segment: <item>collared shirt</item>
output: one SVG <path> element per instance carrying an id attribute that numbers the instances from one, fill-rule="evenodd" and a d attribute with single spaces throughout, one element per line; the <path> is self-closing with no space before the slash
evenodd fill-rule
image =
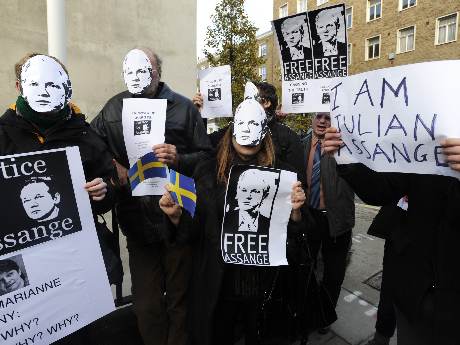
<path id="1" fill-rule="evenodd" d="M 256 217 L 251 216 L 248 212 L 240 210 L 239 213 L 239 223 L 238 231 L 253 232 L 257 232 L 258 230 L 258 213 Z"/>
<path id="2" fill-rule="evenodd" d="M 332 44 L 329 42 L 322 42 L 324 56 L 329 56 L 338 55 L 337 41 L 336 40 L 334 44 Z"/>
<path id="3" fill-rule="evenodd" d="M 291 47 L 290 50 L 290 52 L 292 60 L 306 59 L 305 58 L 303 49 L 299 49 L 296 47 Z M 302 48 L 301 46 L 300 48 Z"/>
<path id="4" fill-rule="evenodd" d="M 314 136 L 312 136 L 312 142 L 308 160 L 307 165 L 307 181 L 308 185 L 307 194 L 307 198 L 309 198 L 311 190 L 311 181 L 312 175 L 313 161 L 315 152 L 319 139 Z M 325 209 L 326 207 L 325 203 L 324 202 L 324 198 L 321 178 L 320 181 L 320 198 L 319 209 Z M 323 154 L 323 149 L 322 147 L 321 154 Z"/>

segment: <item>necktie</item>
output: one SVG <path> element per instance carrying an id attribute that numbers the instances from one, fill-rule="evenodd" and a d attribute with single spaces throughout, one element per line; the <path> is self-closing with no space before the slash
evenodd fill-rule
<path id="1" fill-rule="evenodd" d="M 309 203 L 312 208 L 318 208 L 320 200 L 320 171 L 321 149 L 321 142 L 318 140 L 314 154 L 313 161 L 311 181 Z"/>

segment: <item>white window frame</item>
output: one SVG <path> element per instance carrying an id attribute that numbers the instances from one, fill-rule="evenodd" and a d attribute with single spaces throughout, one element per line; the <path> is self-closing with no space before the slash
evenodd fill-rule
<path id="1" fill-rule="evenodd" d="M 441 16 L 437 18 L 436 17 L 435 37 L 435 45 L 441 45 L 450 43 L 455 42 L 457 41 L 459 28 L 459 12 L 454 12 L 449 14 Z M 439 24 L 441 19 L 455 15 L 456 17 L 456 27 L 455 36 L 454 40 L 450 41 L 442 42 L 444 43 L 439 43 Z"/>
<path id="2" fill-rule="evenodd" d="M 402 54 L 410 52 L 415 50 L 416 44 L 416 25 L 412 25 L 410 26 L 398 29 L 396 37 L 397 35 L 396 53 L 398 54 Z M 413 36 L 414 34 L 413 43 L 413 49 L 404 51 L 402 53 L 400 45 L 401 30 L 402 31 L 409 28 L 413 28 L 414 29 Z M 407 46 L 407 40 L 406 42 L 406 48 Z"/>
<path id="3" fill-rule="evenodd" d="M 349 67 L 352 63 L 352 43 L 348 43 L 347 46 L 347 51 L 348 65 Z"/>
<path id="4" fill-rule="evenodd" d="M 347 29 L 351 29 L 353 26 L 353 6 L 352 6 L 345 8 L 345 24 Z M 348 28 L 347 13 L 347 9 L 351 9 L 351 22 L 349 27 Z"/>
<path id="5" fill-rule="evenodd" d="M 259 76 L 261 77 L 262 81 L 266 81 L 267 79 L 267 70 L 266 65 L 264 65 L 259 67 Z M 261 71 L 265 70 L 265 79 L 263 73 L 263 72 Z"/>
<path id="6" fill-rule="evenodd" d="M 365 61 L 369 61 L 378 59 L 381 57 L 382 53 L 382 46 L 381 35 L 377 35 L 375 36 L 369 37 L 365 39 Z M 376 57 L 369 58 L 368 52 L 369 50 L 369 40 L 376 38 L 377 36 L 379 39 L 379 55 Z"/>
<path id="7" fill-rule="evenodd" d="M 317 6 L 320 6 L 328 2 L 330 0 L 317 0 L 316 3 L 317 1 Z"/>
<path id="8" fill-rule="evenodd" d="M 383 0 L 380 0 L 380 6 L 381 8 L 380 13 L 380 17 L 375 17 L 377 18 L 370 19 L 370 4 L 371 0 L 366 0 L 366 22 L 371 22 L 382 18 L 383 16 Z"/>
<path id="9" fill-rule="evenodd" d="M 307 11 L 307 8 L 308 0 L 297 0 L 297 13 L 301 13 Z M 305 10 L 301 10 L 300 8 L 300 4 L 303 3 L 305 8 L 303 9 Z"/>
<path id="10" fill-rule="evenodd" d="M 262 43 L 260 44 L 259 45 L 259 57 L 263 57 L 267 56 L 267 52 L 268 46 L 267 48 L 267 43 Z M 265 54 L 262 53 L 264 53 L 262 48 L 265 47 Z"/>
<path id="11" fill-rule="evenodd" d="M 417 6 L 417 0 L 415 0 L 415 4 L 411 6 L 409 5 L 408 7 L 404 8 L 402 8 L 403 4 L 403 0 L 399 0 L 399 11 L 404 11 Z M 409 2 L 410 4 L 410 0 L 408 0 Z"/>
<path id="12" fill-rule="evenodd" d="M 287 1 L 286 3 L 285 3 L 279 7 L 279 18 L 283 18 L 289 15 L 289 9 Z M 285 6 L 286 10 L 286 15 L 282 15 L 282 10 Z"/>

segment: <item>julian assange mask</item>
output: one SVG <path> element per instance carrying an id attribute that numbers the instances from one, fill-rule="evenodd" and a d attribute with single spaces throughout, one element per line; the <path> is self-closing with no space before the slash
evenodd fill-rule
<path id="1" fill-rule="evenodd" d="M 67 74 L 59 63 L 50 57 L 43 55 L 38 55 L 31 58 L 22 66 L 20 82 L 21 83 L 22 95 L 31 108 L 39 113 L 58 111 L 62 109 L 70 101 L 72 94 L 71 82 Z"/>
<path id="2" fill-rule="evenodd" d="M 266 113 L 260 103 L 253 99 L 246 99 L 237 108 L 235 112 L 233 130 L 233 135 L 237 143 L 244 146 L 255 146 L 261 143 L 261 142 L 265 136 L 268 129 Z"/>
<path id="3" fill-rule="evenodd" d="M 136 49 L 132 49 L 125 57 L 123 63 L 123 77 L 128 90 L 132 94 L 142 94 L 150 85 L 152 81 L 152 73 L 153 69 L 150 60 L 146 54 L 142 50 Z"/>
<path id="4" fill-rule="evenodd" d="M 245 101 L 247 99 L 253 99 L 257 101 L 259 101 L 260 98 L 258 89 L 257 88 L 252 82 L 247 82 L 245 86 L 244 97 Z"/>

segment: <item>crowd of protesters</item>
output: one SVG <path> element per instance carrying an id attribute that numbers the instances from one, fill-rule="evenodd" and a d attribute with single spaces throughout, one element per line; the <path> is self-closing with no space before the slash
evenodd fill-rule
<path id="1" fill-rule="evenodd" d="M 15 65 L 17 99 L 0 118 L 0 156 L 72 146 L 79 146 L 87 183 L 83 186 L 89 193 L 94 216 L 114 209 L 118 223 L 127 240 L 132 285 L 133 305 L 140 333 L 145 345 L 233 345 L 242 334 L 246 345 L 261 345 L 270 336 L 280 340 L 276 344 L 307 343 L 311 331 L 328 332 L 328 327 L 336 318 L 335 310 L 343 281 L 355 218 L 354 192 L 368 204 L 383 206 L 381 213 L 392 212 L 401 198 L 407 197 L 410 205 L 401 217 L 379 215 L 371 232 L 386 239 L 384 266 L 384 283 L 373 345 L 388 344 L 397 323 L 399 345 L 457 344 L 455 312 L 460 308 L 460 280 L 457 244 L 460 237 L 456 216 L 460 213 L 460 182 L 453 177 L 396 173 L 377 173 L 360 164 L 337 165 L 333 154 L 341 145 L 340 133 L 331 126 L 330 113 L 313 114 L 311 133 L 302 139 L 277 117 L 278 100 L 274 86 L 264 82 L 255 84 L 255 90 L 238 108 L 235 115 L 244 122 L 262 114 L 259 128 L 248 144 L 240 134 L 237 121 L 208 136 L 200 112 L 204 100 L 199 92 L 191 101 L 175 92 L 162 80 L 162 60 L 153 50 L 142 48 L 129 51 L 120 66 L 128 89 L 112 97 L 89 125 L 77 105 L 71 103 L 72 89 L 68 71 L 57 58 L 35 53 L 26 55 Z M 260 267 L 224 263 L 219 250 L 225 197 L 231 167 L 237 164 L 276 168 L 294 172 L 298 180 L 290 187 L 292 208 L 287 229 L 287 256 L 289 265 L 281 267 Z M 153 146 L 152 150 L 160 162 L 195 180 L 197 198 L 196 213 L 193 218 L 175 203 L 168 190 L 161 196 L 132 196 L 128 179 L 129 162 L 123 135 L 122 114 L 123 100 L 129 98 L 167 99 L 164 143 Z M 5 264 L 0 276 L 0 285 L 6 292 L 11 284 L 23 284 L 18 266 Z M 453 169 L 460 171 L 460 139 L 447 139 L 443 144 L 445 154 Z M 89 344 L 88 334 L 83 329 L 57 342 L 63 344 Z M 315 272 L 320 252 L 324 266 L 321 282 L 317 284 Z"/>

